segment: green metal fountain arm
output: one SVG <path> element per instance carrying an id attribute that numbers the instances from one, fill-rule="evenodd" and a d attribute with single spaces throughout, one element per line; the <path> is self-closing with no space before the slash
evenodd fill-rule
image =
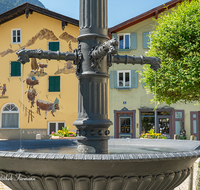
<path id="1" fill-rule="evenodd" d="M 151 57 L 137 56 L 118 55 L 112 56 L 113 55 L 108 55 L 108 66 L 112 66 L 112 63 L 117 63 L 117 64 L 121 63 L 128 64 L 142 64 L 140 65 L 148 64 L 152 66 L 150 68 L 156 71 L 157 69 L 161 68 L 160 63 L 161 65 L 161 60 L 159 58 L 155 57 Z"/>
<path id="2" fill-rule="evenodd" d="M 36 50 L 26 49 L 20 49 L 22 50 L 18 50 L 16 54 L 18 55 L 18 59 L 17 60 L 23 64 L 30 61 L 29 58 L 47 59 L 50 60 L 52 59 L 57 60 L 63 60 L 70 61 L 68 60 L 74 61 L 74 65 L 75 64 L 78 62 L 79 58 L 78 54 L 78 50 L 76 50 L 75 48 L 74 53 L 67 52 L 51 51 L 44 51 L 41 49 Z"/>

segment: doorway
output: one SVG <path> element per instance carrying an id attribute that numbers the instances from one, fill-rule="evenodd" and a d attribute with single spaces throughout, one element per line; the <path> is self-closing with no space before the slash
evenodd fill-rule
<path id="1" fill-rule="evenodd" d="M 119 138 L 131 138 L 132 136 L 132 132 L 131 134 L 132 130 L 132 117 L 120 116 L 119 119 Z"/>
<path id="2" fill-rule="evenodd" d="M 158 132 L 162 134 L 168 138 L 168 139 L 171 138 L 171 132 L 172 134 L 171 127 L 171 118 L 166 116 L 158 116 Z"/>
<path id="3" fill-rule="evenodd" d="M 135 136 L 135 110 L 129 110 L 126 108 L 121 109 L 123 110 L 115 110 L 114 113 L 115 117 L 114 128 L 114 138 L 134 138 Z"/>

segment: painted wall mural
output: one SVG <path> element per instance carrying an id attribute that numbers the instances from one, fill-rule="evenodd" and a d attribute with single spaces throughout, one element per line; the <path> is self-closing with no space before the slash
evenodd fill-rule
<path id="1" fill-rule="evenodd" d="M 58 37 L 61 39 L 66 41 L 67 42 L 71 41 L 75 43 L 77 42 L 77 39 L 66 32 L 64 32 Z"/>
<path id="2" fill-rule="evenodd" d="M 46 111 L 45 112 L 45 120 L 47 117 L 47 112 L 50 111 L 55 118 L 54 112 L 56 112 L 56 110 L 59 110 L 59 100 L 56 98 L 54 102 L 54 103 L 49 102 L 38 99 L 37 99 L 36 103 L 37 107 L 37 112 L 40 116 L 41 115 L 40 110 Z"/>
<path id="3" fill-rule="evenodd" d="M 36 40 L 40 39 L 39 40 L 47 39 L 45 40 L 58 40 L 58 39 L 53 32 L 54 31 L 52 31 L 48 29 L 44 28 L 45 29 L 40 30 L 37 34 L 28 41 L 25 46 L 22 46 L 25 48 L 30 46 L 34 44 L 36 41 Z"/>
<path id="4" fill-rule="evenodd" d="M 49 66 L 46 64 L 44 64 L 40 62 L 38 64 L 36 58 L 31 58 L 31 72 L 27 75 L 30 76 L 36 76 L 40 77 L 38 76 L 44 76 L 48 74 L 44 72 L 44 68 L 46 68 Z"/>
<path id="5" fill-rule="evenodd" d="M 38 39 L 41 40 L 45 40 L 43 39 L 49 40 L 53 40 L 55 41 L 60 40 L 58 39 L 65 40 L 68 44 L 69 42 L 69 47 L 70 51 L 72 51 L 71 42 L 77 43 L 75 42 L 77 42 L 76 38 L 66 32 L 62 33 L 59 37 L 59 39 L 56 36 L 53 31 L 45 28 L 42 29 L 34 36 L 29 40 L 28 41 L 24 46 L 20 46 L 18 49 L 14 50 L 10 49 L 12 48 L 12 44 L 10 44 L 11 48 L 8 48 L 8 49 L 1 52 L 0 51 L 0 56 L 3 57 L 9 54 L 10 53 L 14 53 L 18 51 L 18 50 L 22 48 L 26 48 L 34 44 L 35 44 L 35 43 Z"/>
<path id="6" fill-rule="evenodd" d="M 4 96 L 5 96 L 6 90 L 7 92 L 6 85 L 7 84 L 3 84 L 3 86 L 0 86 L 0 90 L 2 90 L 2 94 L 1 97 Z"/>
<path id="7" fill-rule="evenodd" d="M 25 113 L 25 117 L 28 116 L 28 124 L 31 119 L 31 123 L 32 121 L 33 123 L 34 113 L 31 109 L 29 109 L 19 100 L 20 103 L 22 108 L 23 108 L 23 110 Z"/>
<path id="8" fill-rule="evenodd" d="M 64 64 L 64 68 L 59 69 L 58 67 L 58 69 L 54 74 L 56 75 L 60 74 L 64 74 L 75 73 L 76 72 L 76 68 L 74 66 L 72 62 L 69 61 Z"/>
<path id="9" fill-rule="evenodd" d="M 35 98 L 37 95 L 37 93 L 35 89 L 33 88 L 32 88 L 28 90 L 27 97 L 28 99 L 31 103 L 31 107 L 30 108 L 34 107 L 35 99 Z"/>
<path id="10" fill-rule="evenodd" d="M 14 50 L 14 52 L 12 49 L 8 49 L 2 52 L 0 52 L 0 56 L 3 57 L 10 53 L 13 53 L 17 51 L 18 50 Z"/>

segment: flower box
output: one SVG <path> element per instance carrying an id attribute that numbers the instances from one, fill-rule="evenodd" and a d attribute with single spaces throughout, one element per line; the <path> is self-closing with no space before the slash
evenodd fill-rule
<path id="1" fill-rule="evenodd" d="M 56 136 L 52 136 L 51 139 L 76 139 L 76 137 L 62 137 Z"/>

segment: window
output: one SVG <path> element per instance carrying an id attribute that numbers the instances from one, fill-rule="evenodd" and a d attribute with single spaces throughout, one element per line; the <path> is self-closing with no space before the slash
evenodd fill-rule
<path id="1" fill-rule="evenodd" d="M 144 49 L 149 48 L 150 42 L 150 32 L 144 32 L 143 35 L 143 47 Z"/>
<path id="2" fill-rule="evenodd" d="M 49 42 L 48 47 L 49 45 L 49 50 L 52 51 L 60 51 L 60 42 Z"/>
<path id="3" fill-rule="evenodd" d="M 62 127 L 65 127 L 65 123 L 63 122 L 49 122 L 48 125 L 48 133 L 49 135 L 53 133 L 51 132 L 55 132 L 55 134 L 58 130 L 62 130 Z"/>
<path id="4" fill-rule="evenodd" d="M 19 110 L 17 106 L 15 104 L 9 103 L 10 104 L 6 104 L 2 109 L 1 114 L 1 128 L 19 128 Z"/>
<path id="5" fill-rule="evenodd" d="M 119 49 L 130 49 L 130 34 L 123 34 L 121 35 L 122 34 L 118 35 Z"/>
<path id="6" fill-rule="evenodd" d="M 11 43 L 21 43 L 21 29 L 12 29 L 11 32 Z"/>
<path id="7" fill-rule="evenodd" d="M 19 62 L 14 61 L 10 63 L 10 76 L 21 76 L 21 63 Z"/>
<path id="8" fill-rule="evenodd" d="M 130 82 L 131 84 L 130 79 L 130 71 L 118 71 L 118 81 L 117 79 L 118 83 L 118 87 L 121 88 L 127 88 L 128 86 L 128 89 L 131 85 Z"/>
<path id="9" fill-rule="evenodd" d="M 60 92 L 60 76 L 49 76 L 49 92 Z"/>
<path id="10" fill-rule="evenodd" d="M 119 51 L 130 51 L 132 49 L 137 49 L 137 34 L 135 33 L 128 33 L 122 34 L 112 33 L 112 38 L 114 38 L 118 40 L 119 44 Z"/>
<path id="11" fill-rule="evenodd" d="M 111 89 L 116 88 L 119 90 L 128 90 L 132 88 L 137 88 L 137 74 L 136 70 L 127 70 L 123 71 L 125 70 L 121 70 L 117 71 L 110 71 L 110 87 Z"/>

